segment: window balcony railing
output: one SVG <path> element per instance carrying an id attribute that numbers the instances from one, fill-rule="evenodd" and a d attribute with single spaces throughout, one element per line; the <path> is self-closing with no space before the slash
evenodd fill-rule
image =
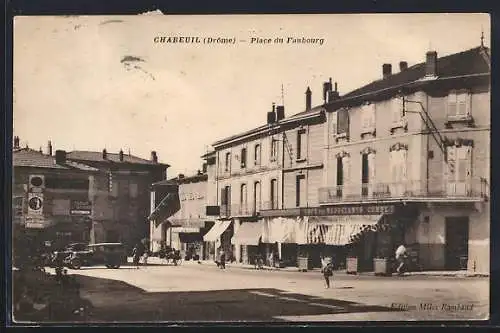
<path id="1" fill-rule="evenodd" d="M 402 182 L 376 183 L 366 183 L 355 185 L 348 185 L 319 188 L 319 198 L 320 204 L 326 204 L 348 202 L 375 201 L 401 199 L 424 199 L 455 200 L 472 199 L 483 200 L 488 198 L 490 190 L 488 182 L 483 178 L 476 178 L 468 181 L 458 182 L 443 182 L 442 179 L 416 180 Z"/>

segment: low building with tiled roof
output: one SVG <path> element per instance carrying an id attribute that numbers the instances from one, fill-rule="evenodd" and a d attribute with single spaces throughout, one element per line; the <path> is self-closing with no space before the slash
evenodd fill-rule
<path id="1" fill-rule="evenodd" d="M 16 219 L 17 225 L 21 225 L 30 230 L 39 230 L 40 236 L 62 243 L 73 241 L 88 242 L 123 242 L 129 250 L 137 243 L 148 236 L 149 198 L 149 189 L 151 184 L 166 179 L 167 164 L 159 163 L 157 155 L 153 152 L 150 160 L 144 159 L 121 152 L 117 153 L 82 151 L 66 152 L 58 149 L 53 155 L 50 141 L 46 152 L 19 147 L 19 138 L 16 137 L 13 152 L 14 180 L 14 202 L 18 213 Z M 32 196 L 38 196 L 37 202 L 42 202 L 43 206 L 36 210 L 28 208 Z M 42 185 L 35 188 L 29 183 L 34 176 L 42 179 Z"/>

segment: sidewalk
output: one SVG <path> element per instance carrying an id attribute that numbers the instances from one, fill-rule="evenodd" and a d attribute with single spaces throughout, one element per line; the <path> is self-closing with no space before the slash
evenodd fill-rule
<path id="1" fill-rule="evenodd" d="M 427 271 L 409 272 L 405 273 L 405 276 L 423 276 L 446 277 L 458 277 L 462 278 L 467 277 L 489 277 L 489 273 L 476 273 L 463 270 L 459 271 Z M 216 266 L 215 262 L 211 260 L 193 261 L 184 261 L 184 259 L 180 265 L 187 265 L 194 266 L 198 265 L 209 266 Z M 226 268 L 233 268 L 251 270 L 256 270 L 254 265 L 239 263 L 226 263 Z M 268 266 L 264 266 L 261 270 L 289 272 L 299 272 L 298 267 L 293 267 L 277 268 Z M 155 264 L 165 264 L 162 260 L 156 257 L 148 257 L 148 263 Z M 364 272 L 356 274 L 363 276 L 375 276 L 374 272 Z M 314 268 L 305 273 L 320 273 L 320 268 Z M 339 270 L 334 273 L 337 274 L 347 274 L 346 270 Z"/>

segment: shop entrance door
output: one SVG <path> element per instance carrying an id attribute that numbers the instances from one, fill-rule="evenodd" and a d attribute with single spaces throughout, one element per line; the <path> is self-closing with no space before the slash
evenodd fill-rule
<path id="1" fill-rule="evenodd" d="M 467 269 L 468 248 L 469 230 L 469 217 L 446 217 L 446 228 L 445 263 L 446 269 L 451 270 L 463 270 Z"/>

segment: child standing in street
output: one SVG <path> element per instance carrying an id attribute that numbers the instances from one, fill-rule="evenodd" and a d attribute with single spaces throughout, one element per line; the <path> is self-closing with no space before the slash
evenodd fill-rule
<path id="1" fill-rule="evenodd" d="M 326 289 L 330 288 L 330 278 L 333 274 L 333 267 L 332 258 L 328 257 L 323 257 L 321 261 L 322 261 L 322 273 L 325 280 L 325 287 Z"/>

